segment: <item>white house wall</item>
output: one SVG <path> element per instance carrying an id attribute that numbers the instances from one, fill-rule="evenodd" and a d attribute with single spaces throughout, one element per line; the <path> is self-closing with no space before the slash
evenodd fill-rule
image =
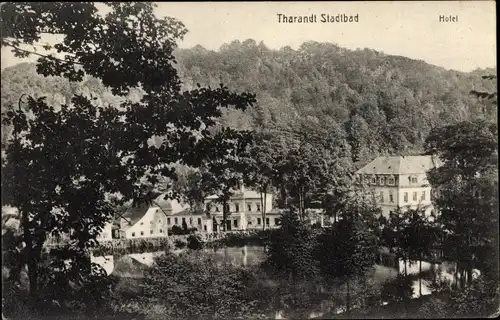
<path id="1" fill-rule="evenodd" d="M 109 241 L 113 239 L 112 236 L 112 226 L 113 226 L 112 222 L 107 222 L 100 233 L 97 238 L 98 241 Z"/>
<path id="2" fill-rule="evenodd" d="M 160 209 L 156 207 L 151 207 L 146 213 L 143 217 L 132 226 L 125 231 L 126 238 L 145 238 L 160 237 L 164 237 L 168 236 L 168 228 L 166 222 L 166 217 L 164 213 Z"/>

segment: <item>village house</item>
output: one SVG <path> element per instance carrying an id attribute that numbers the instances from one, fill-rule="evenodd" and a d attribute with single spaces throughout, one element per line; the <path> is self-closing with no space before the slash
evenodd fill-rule
<path id="1" fill-rule="evenodd" d="M 188 229 L 196 228 L 196 231 L 205 232 L 209 233 L 213 232 L 212 224 L 212 220 L 205 212 L 195 211 L 188 208 L 176 213 L 171 214 L 167 219 L 167 225 L 169 229 L 175 226 L 182 228 L 185 224 Z"/>
<path id="2" fill-rule="evenodd" d="M 438 161 L 435 157 L 429 156 L 384 156 L 375 159 L 360 169 L 356 173 L 356 184 L 364 186 L 368 190 L 382 210 L 382 215 L 386 217 L 398 207 L 405 209 L 410 208 L 415 209 L 419 207 L 424 210 L 426 216 L 434 216 L 435 212 L 432 204 L 431 193 L 431 187 L 427 179 L 427 172 L 431 169 L 438 165 Z"/>
<path id="3" fill-rule="evenodd" d="M 115 222 L 113 226 L 106 226 L 101 235 L 101 239 L 106 240 L 113 238 L 124 238 L 128 239 L 141 238 L 164 237 L 168 236 L 168 231 L 174 227 L 194 229 L 199 232 L 209 233 L 223 231 L 223 215 L 222 204 L 218 201 L 218 197 L 214 195 L 207 197 L 204 202 L 205 210 L 199 210 L 191 209 L 175 200 L 164 199 L 164 195 L 159 195 L 151 206 L 144 205 L 136 207 L 129 207 Z M 228 215 L 226 221 L 226 231 L 255 230 L 262 230 L 265 223 L 266 229 L 279 227 L 280 212 L 273 208 L 273 194 L 266 194 L 265 207 L 266 215 L 263 219 L 262 211 L 261 194 L 241 186 L 232 196 L 228 204 Z"/>
<path id="4" fill-rule="evenodd" d="M 245 188 L 242 184 L 232 195 L 227 205 L 227 209 L 228 215 L 226 221 L 226 231 L 241 230 L 255 230 L 262 229 L 265 223 L 266 228 L 275 228 L 279 226 L 279 221 L 280 213 L 273 208 L 273 194 L 266 194 L 265 199 L 265 211 L 266 215 L 264 220 L 262 213 L 264 209 L 262 206 L 260 193 Z M 221 204 L 216 195 L 206 197 L 204 203 L 206 212 L 208 212 L 212 218 L 217 223 L 213 225 L 213 231 L 219 231 L 223 229 L 223 209 Z"/>
<path id="5" fill-rule="evenodd" d="M 170 215 L 180 212 L 187 207 L 174 200 L 166 200 L 164 193 L 156 198 L 151 206 L 147 205 L 143 205 L 135 207 L 129 207 L 120 217 L 115 224 L 115 232 L 114 237 L 117 238 L 133 239 L 140 238 L 147 238 L 168 237 L 168 221 Z"/>

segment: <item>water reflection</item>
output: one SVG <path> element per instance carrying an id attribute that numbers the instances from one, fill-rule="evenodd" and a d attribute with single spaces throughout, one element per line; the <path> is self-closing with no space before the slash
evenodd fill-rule
<path id="1" fill-rule="evenodd" d="M 144 276 L 144 271 L 151 267 L 154 262 L 154 258 L 165 253 L 162 251 L 150 252 L 121 255 L 112 255 L 96 257 L 92 256 L 90 260 L 102 266 L 108 275 L 114 275 L 123 279 L 137 279 L 139 282 Z M 264 260 L 266 255 L 264 247 L 260 246 L 246 246 L 240 247 L 209 248 L 201 250 L 207 253 L 212 254 L 219 258 L 237 265 L 245 267 L 256 265 L 260 263 Z M 430 274 L 433 279 L 438 277 L 450 281 L 454 281 L 455 265 L 452 263 L 444 262 L 440 264 L 433 264 L 426 262 L 422 262 L 421 270 L 423 274 L 427 274 L 427 279 L 422 279 L 422 295 L 427 295 L 431 293 L 429 286 L 431 281 L 428 276 Z M 381 265 L 376 264 L 370 277 L 375 287 L 380 288 L 387 281 L 396 278 L 398 272 L 405 273 L 405 265 L 401 260 L 398 267 L 394 267 Z M 420 271 L 420 266 L 417 260 L 406 264 L 406 272 L 410 275 L 418 275 L 413 282 L 413 297 L 419 297 L 420 293 L 418 276 Z M 333 312 L 343 312 L 342 308 L 337 308 L 331 305 L 331 298 L 325 301 L 325 312 L 333 308 Z M 276 320 L 286 317 L 282 311 L 277 311 L 275 315 Z M 317 317 L 322 315 L 321 311 L 316 311 L 311 313 L 310 317 Z M 185 251 L 181 249 L 174 252 L 178 253 Z M 476 277 L 478 273 L 476 270 Z"/>
<path id="2" fill-rule="evenodd" d="M 138 278 L 142 277 L 145 269 L 152 266 L 155 257 L 165 253 L 164 251 L 158 251 L 154 252 L 137 253 L 121 255 L 91 256 L 91 262 L 95 263 L 103 267 L 108 275 L 112 274 L 120 277 L 131 278 Z M 246 246 L 242 247 L 209 248 L 201 250 L 207 253 L 212 254 L 219 258 L 237 265 L 246 267 L 256 265 L 262 262 L 265 257 L 265 252 L 263 247 L 257 246 Z M 178 254 L 186 250 L 181 249 L 173 252 Z"/>

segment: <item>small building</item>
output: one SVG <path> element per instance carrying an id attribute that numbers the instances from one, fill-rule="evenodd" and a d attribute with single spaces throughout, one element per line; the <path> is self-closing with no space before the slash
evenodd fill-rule
<path id="1" fill-rule="evenodd" d="M 434 210 L 431 197 L 431 187 L 427 179 L 427 172 L 438 165 L 438 161 L 435 157 L 429 156 L 384 156 L 375 159 L 360 169 L 356 173 L 356 184 L 368 190 L 382 210 L 382 215 L 387 217 L 394 210 L 398 207 L 403 209 L 408 208 L 415 209 L 419 207 L 424 210 L 426 216 L 434 215 Z"/>
<path id="2" fill-rule="evenodd" d="M 184 210 L 176 213 L 174 213 L 167 217 L 167 225 L 169 229 L 175 226 L 182 228 L 185 222 L 187 228 L 190 229 L 196 228 L 196 231 L 209 233 L 213 232 L 212 218 L 204 212 L 197 211 L 193 211 L 189 209 Z"/>
<path id="3" fill-rule="evenodd" d="M 273 195 L 269 193 L 265 195 L 264 203 L 266 208 L 263 207 L 260 193 L 247 189 L 242 184 L 233 194 L 227 204 L 226 231 L 241 230 L 252 230 L 262 229 L 265 223 L 266 228 L 275 228 L 279 226 L 279 221 L 280 213 L 273 208 Z M 213 222 L 213 230 L 218 231 L 223 230 L 223 209 L 217 195 L 212 195 L 204 199 L 205 211 L 212 217 Z M 265 220 L 263 217 L 263 212 L 265 210 Z"/>
<path id="4" fill-rule="evenodd" d="M 133 207 L 129 207 L 120 217 L 119 222 L 120 238 L 132 239 L 139 238 L 146 238 L 167 237 L 169 225 L 167 221 L 171 215 L 185 209 L 186 207 L 177 201 L 165 199 L 165 195 L 163 194 L 154 200 L 152 206 L 144 205 Z"/>

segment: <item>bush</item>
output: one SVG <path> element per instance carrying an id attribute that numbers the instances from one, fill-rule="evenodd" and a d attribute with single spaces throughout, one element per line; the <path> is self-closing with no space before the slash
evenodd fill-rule
<path id="1" fill-rule="evenodd" d="M 261 285 L 250 270 L 233 266 L 232 264 L 222 261 L 208 254 L 197 252 L 187 252 L 179 255 L 169 254 L 159 257 L 151 269 L 147 271 L 145 278 L 144 294 L 146 298 L 157 301 L 162 305 L 167 306 L 163 318 L 172 319 L 229 319 L 246 318 L 260 315 L 265 316 L 270 309 L 269 294 L 265 286 Z"/>
<path id="2" fill-rule="evenodd" d="M 317 246 L 317 233 L 307 224 L 299 220 L 297 215 L 292 212 L 282 215 L 282 227 L 273 231 L 268 242 L 267 258 L 263 266 L 269 271 L 292 277 L 294 280 L 318 278 L 319 273 L 319 263 L 316 259 L 315 254 Z"/>
<path id="3" fill-rule="evenodd" d="M 482 275 L 479 278 L 472 282 L 472 284 L 460 290 L 452 292 L 450 302 L 454 315 L 458 317 L 490 317 L 496 312 L 498 312 L 499 301 L 500 299 L 499 286 L 498 282 L 486 280 Z"/>
<path id="4" fill-rule="evenodd" d="M 187 224 L 184 229 L 184 222 L 183 224 L 183 228 L 180 227 L 176 225 L 172 226 L 172 228 L 168 230 L 168 233 L 171 235 L 184 235 L 194 233 L 197 231 L 197 228 L 193 227 L 194 228 L 187 228 Z"/>
<path id="5" fill-rule="evenodd" d="M 382 285 L 381 293 L 381 297 L 384 301 L 391 302 L 400 302 L 405 300 L 409 300 L 413 295 L 414 291 L 412 285 L 412 281 L 410 277 L 406 277 L 400 273 L 395 279 L 388 281 Z"/>
<path id="6" fill-rule="evenodd" d="M 189 237 L 187 239 L 187 248 L 193 250 L 197 250 L 202 249 L 203 245 L 201 241 L 198 236 L 194 235 L 189 235 Z"/>
<path id="7" fill-rule="evenodd" d="M 174 242 L 175 247 L 179 249 L 183 249 L 182 248 L 186 247 L 187 243 L 181 239 L 175 239 Z"/>
<path id="8" fill-rule="evenodd" d="M 173 225 L 175 226 L 171 226 L 173 227 L 167 231 L 169 231 L 169 234 L 176 235 L 181 235 L 185 234 L 184 230 L 180 227 L 176 225 Z"/>
<path id="9" fill-rule="evenodd" d="M 438 297 L 432 296 L 427 300 L 423 303 L 418 310 L 419 316 L 423 318 L 434 319 L 448 318 L 451 316 L 449 312 L 449 304 L 444 300 Z"/>

